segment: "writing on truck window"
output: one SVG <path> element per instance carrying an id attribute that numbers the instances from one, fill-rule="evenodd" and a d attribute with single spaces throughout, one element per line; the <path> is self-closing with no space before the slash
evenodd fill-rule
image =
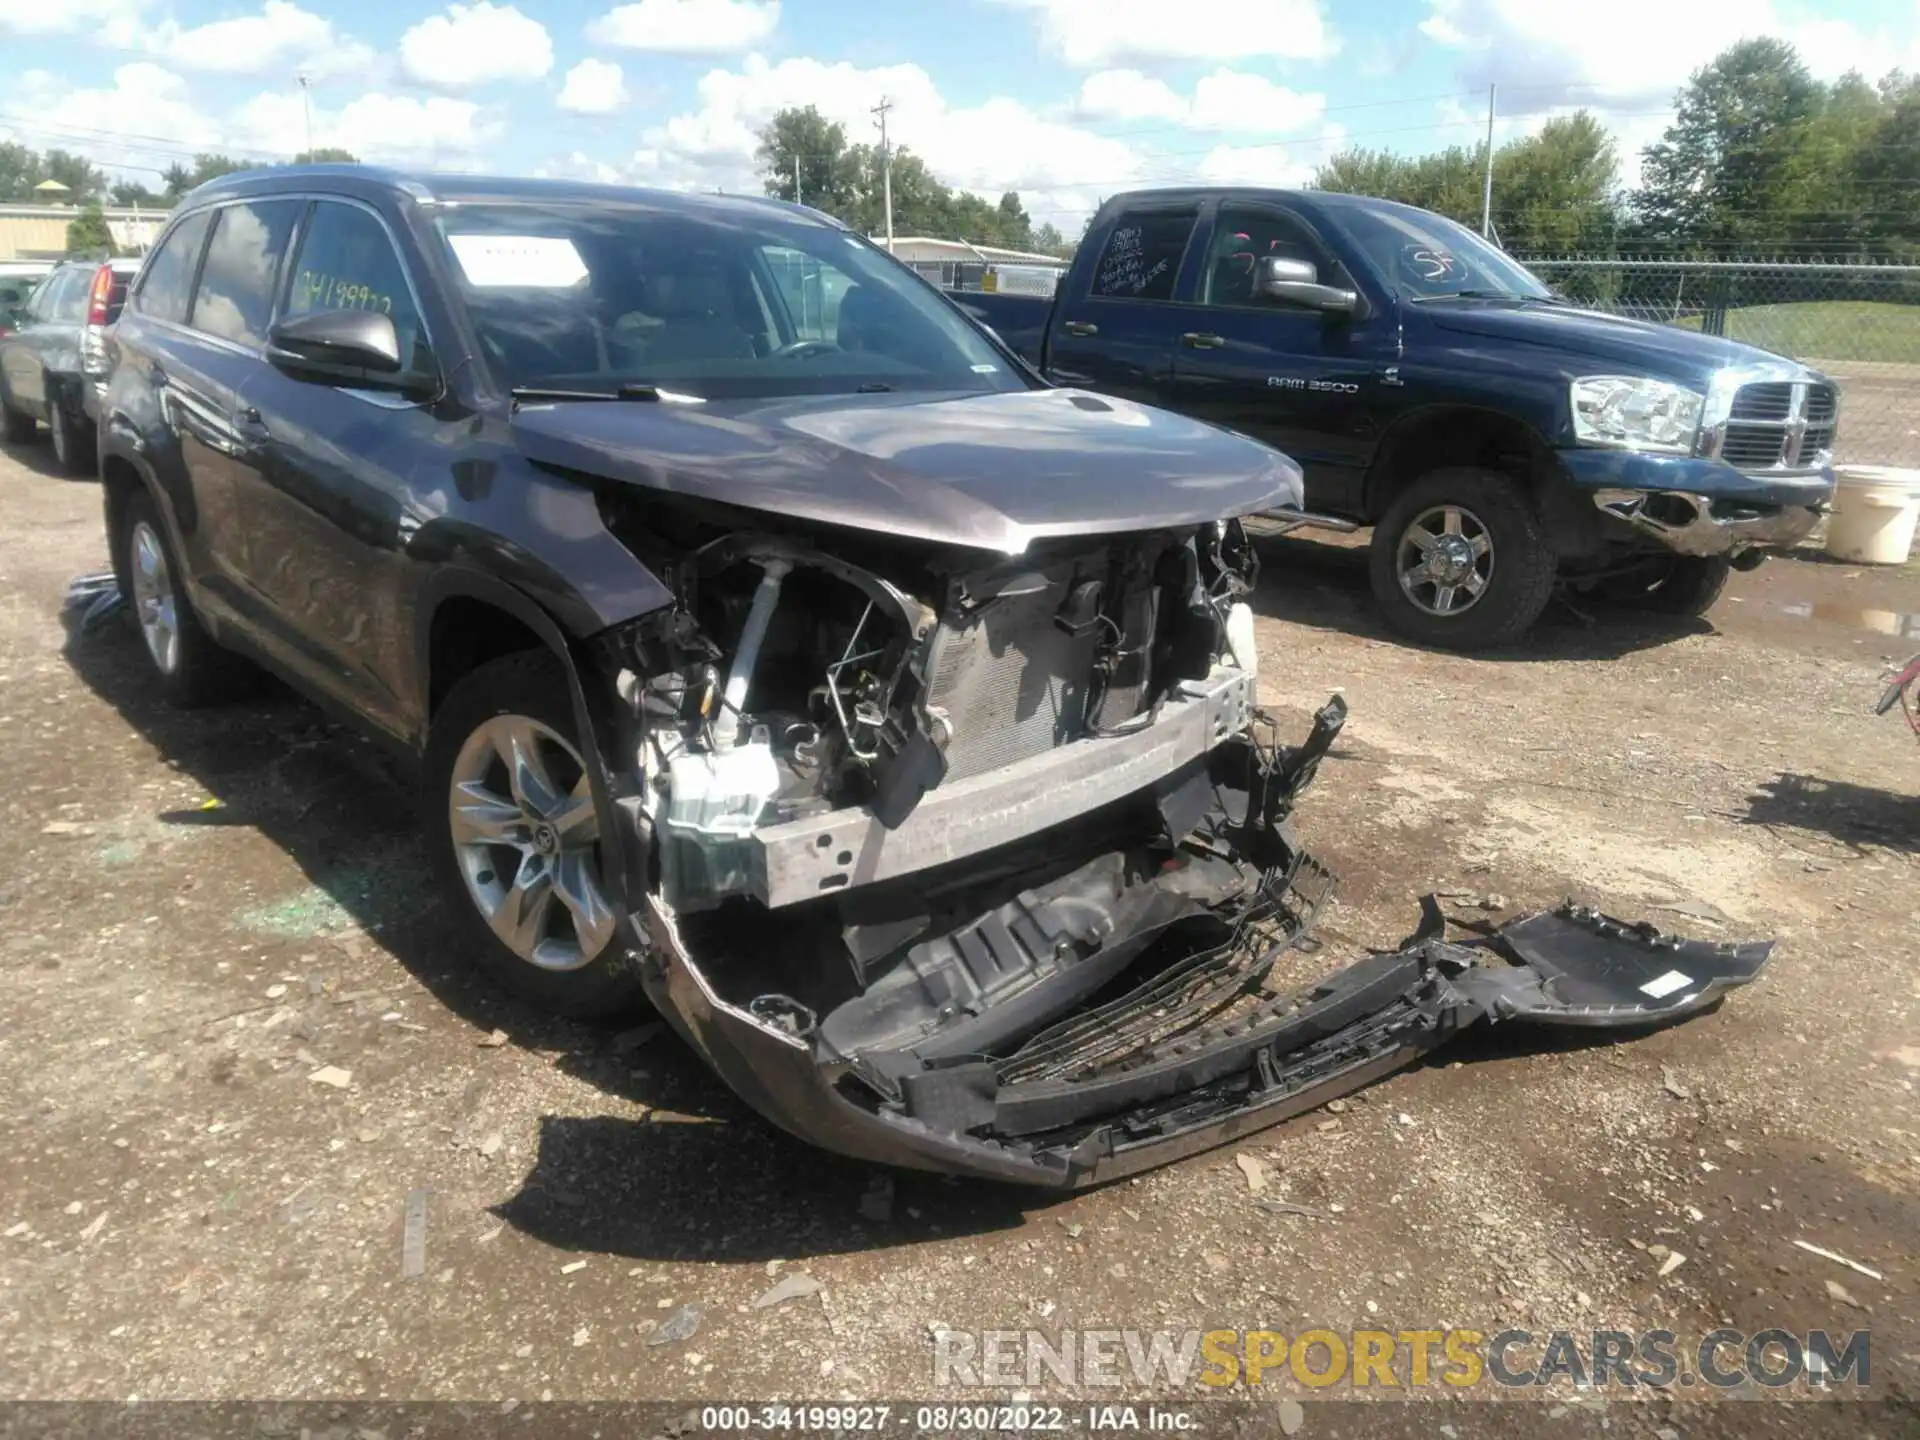
<path id="1" fill-rule="evenodd" d="M 295 276 L 292 309 L 301 313 L 317 310 L 358 310 L 377 311 L 390 315 L 394 312 L 391 296 L 368 285 L 312 269 L 302 269 Z"/>
<path id="2" fill-rule="evenodd" d="M 1139 226 L 1124 227 L 1114 233 L 1102 262 L 1099 279 L 1099 289 L 1103 294 L 1138 296 L 1144 294 L 1170 267 L 1170 259 L 1164 256 L 1150 263 L 1145 252 L 1143 233 Z"/>

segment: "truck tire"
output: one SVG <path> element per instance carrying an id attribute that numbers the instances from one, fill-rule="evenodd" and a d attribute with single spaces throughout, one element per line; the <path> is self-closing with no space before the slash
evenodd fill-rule
<path id="1" fill-rule="evenodd" d="M 1368 568 L 1373 591 L 1391 627 L 1422 644 L 1475 652 L 1514 642 L 1534 624 L 1551 596 L 1558 564 L 1531 501 L 1511 477 L 1497 470 L 1454 466 L 1423 474 L 1398 496 L 1375 526 Z"/>
<path id="2" fill-rule="evenodd" d="M 422 824 L 433 874 L 458 931 L 463 953 L 505 989 L 554 1013 L 580 1018 L 610 1018 L 646 1008 L 639 972 L 604 880 L 597 817 L 585 776 L 566 676 L 553 654 L 539 650 L 513 654 L 478 667 L 455 685 L 433 716 L 422 768 Z"/>
<path id="3" fill-rule="evenodd" d="M 182 572 L 152 497 L 143 490 L 130 499 L 123 510 L 113 548 L 114 566 L 120 589 L 142 639 L 160 691 L 169 704 L 182 708 L 197 708 L 233 698 L 247 690 L 258 674 L 244 660 L 219 646 L 203 627 L 182 584 Z"/>
<path id="4" fill-rule="evenodd" d="M 1679 616 L 1703 616 L 1718 600 L 1727 583 L 1733 566 L 1727 557 L 1673 556 L 1655 556 L 1630 570 L 1607 578 L 1599 586 L 1601 597 L 1615 603 L 1644 611 Z"/>

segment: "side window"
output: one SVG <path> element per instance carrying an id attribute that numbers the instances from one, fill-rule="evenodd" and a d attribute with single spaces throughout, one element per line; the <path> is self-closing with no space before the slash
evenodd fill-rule
<path id="1" fill-rule="evenodd" d="M 770 245 L 760 249 L 792 324 L 794 341 L 811 340 L 837 342 L 839 334 L 839 316 L 841 301 L 853 286 L 852 280 L 842 271 L 805 252 L 784 246 Z"/>
<path id="2" fill-rule="evenodd" d="M 52 319 L 55 302 L 66 281 L 66 271 L 60 270 L 51 273 L 40 281 L 29 296 L 27 303 L 30 318 L 37 323 Z"/>
<path id="3" fill-rule="evenodd" d="M 68 270 L 62 275 L 60 286 L 48 299 L 48 318 L 58 323 L 81 322 L 85 317 L 90 286 L 90 271 Z"/>
<path id="4" fill-rule="evenodd" d="M 289 317 L 326 310 L 372 310 L 388 315 L 394 323 L 401 357 L 410 357 L 410 368 L 426 368 L 425 334 L 400 262 L 386 231 L 372 214 L 351 205 L 323 201 L 316 204 L 295 259 L 285 312 Z"/>
<path id="5" fill-rule="evenodd" d="M 188 217 L 176 226 L 147 263 L 135 304 L 135 310 L 161 320 L 184 322 L 188 312 L 194 275 L 212 216 L 209 212 L 201 212 Z"/>
<path id="6" fill-rule="evenodd" d="M 218 210 L 189 321 L 194 328 L 245 345 L 258 345 L 264 340 L 270 319 L 281 259 L 304 202 L 293 200 L 271 200 L 226 206 Z"/>
<path id="7" fill-rule="evenodd" d="M 1100 256 L 1090 293 L 1095 297 L 1116 299 L 1171 300 L 1184 251 L 1197 218 L 1197 208 L 1124 212 L 1118 219 Z"/>
<path id="8" fill-rule="evenodd" d="M 1254 306 L 1280 303 L 1260 296 L 1256 286 L 1259 260 L 1268 256 L 1304 261 L 1315 266 L 1321 284 L 1350 285 L 1345 272 L 1302 222 L 1281 213 L 1223 206 L 1217 217 L 1201 287 L 1200 303 L 1212 306 Z"/>

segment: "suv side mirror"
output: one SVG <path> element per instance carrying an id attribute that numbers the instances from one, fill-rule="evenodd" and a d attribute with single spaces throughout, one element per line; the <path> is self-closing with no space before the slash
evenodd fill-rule
<path id="1" fill-rule="evenodd" d="M 328 309 L 282 320 L 268 333 L 267 360 L 295 378 L 326 384 L 343 384 L 365 388 L 410 391 L 431 384 L 427 376 L 403 371 L 397 332 L 389 316 L 378 312 Z"/>
<path id="2" fill-rule="evenodd" d="M 1256 289 L 1262 296 L 1332 313 L 1352 314 L 1358 307 L 1359 299 L 1355 291 L 1319 284 L 1317 269 L 1311 262 L 1277 256 L 1264 256 L 1259 259 Z"/>

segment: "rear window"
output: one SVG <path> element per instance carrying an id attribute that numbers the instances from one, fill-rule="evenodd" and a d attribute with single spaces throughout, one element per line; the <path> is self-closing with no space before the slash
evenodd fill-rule
<path id="1" fill-rule="evenodd" d="M 1198 217 L 1197 207 L 1185 209 L 1123 212 L 1110 233 L 1095 272 L 1091 294 L 1105 299 L 1171 300 L 1183 255 Z"/>
<path id="2" fill-rule="evenodd" d="M 147 265 L 135 303 L 139 312 L 164 321 L 183 322 L 188 312 L 194 275 L 212 214 L 202 211 L 181 221 L 163 240 Z"/>
<path id="3" fill-rule="evenodd" d="M 191 323 L 194 328 L 247 346 L 263 342 L 272 311 L 281 258 L 304 202 L 290 199 L 229 205 L 219 209 L 192 310 Z"/>

